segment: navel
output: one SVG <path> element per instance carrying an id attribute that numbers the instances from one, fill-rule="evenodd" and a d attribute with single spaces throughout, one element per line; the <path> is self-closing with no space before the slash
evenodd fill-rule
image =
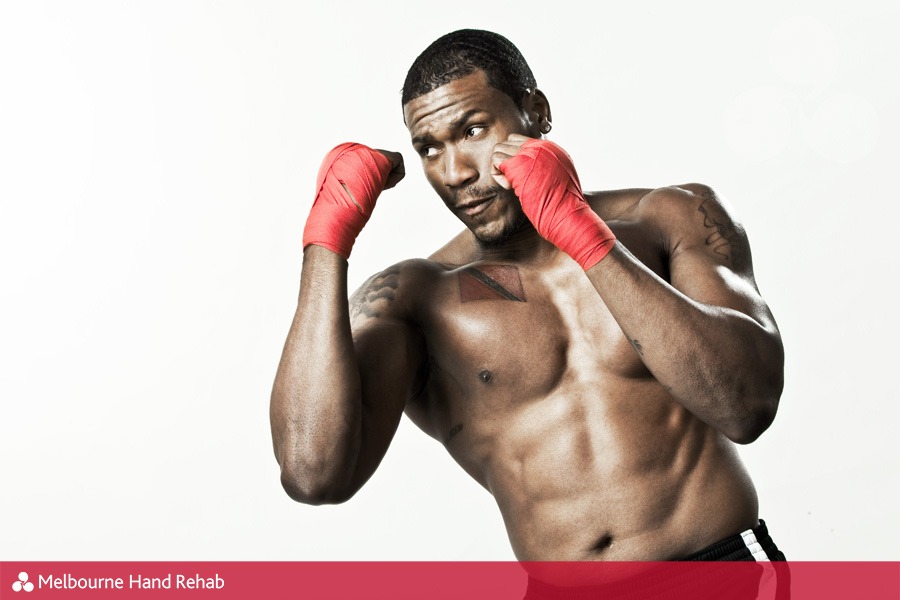
<path id="1" fill-rule="evenodd" d="M 599 553 L 609 548 L 612 544 L 613 540 L 610 535 L 604 535 L 590 550 L 595 553 Z"/>
<path id="2" fill-rule="evenodd" d="M 487 370 L 482 370 L 478 376 L 481 381 L 486 384 L 491 383 L 493 379 L 493 375 L 491 371 Z"/>

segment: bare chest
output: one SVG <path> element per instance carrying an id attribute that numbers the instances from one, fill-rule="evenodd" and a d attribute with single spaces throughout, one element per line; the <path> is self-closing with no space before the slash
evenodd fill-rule
<path id="1" fill-rule="evenodd" d="M 521 402 L 545 396 L 582 366 L 588 370 L 626 372 L 636 367 L 634 354 L 611 315 L 582 271 L 565 267 L 543 272 L 502 264 L 474 264 L 448 274 L 445 284 L 449 289 L 444 301 L 431 313 L 425 329 L 434 384 L 440 386 L 445 395 L 457 393 L 470 398 L 486 394 L 498 400 L 509 397 Z"/>
<path id="2" fill-rule="evenodd" d="M 533 266 L 488 262 L 476 262 L 443 274 L 440 294 L 421 320 L 428 353 L 427 380 L 419 406 L 437 438 L 447 443 L 461 431 L 461 426 L 469 428 L 467 439 L 478 431 L 493 432 L 546 399 L 562 396 L 575 397 L 589 390 L 599 390 L 615 381 L 646 378 L 650 375 L 584 272 L 570 258 L 560 256 L 549 264 Z M 636 239 L 630 244 L 642 248 L 650 247 Z M 647 261 L 653 263 L 652 253 L 643 251 Z"/>

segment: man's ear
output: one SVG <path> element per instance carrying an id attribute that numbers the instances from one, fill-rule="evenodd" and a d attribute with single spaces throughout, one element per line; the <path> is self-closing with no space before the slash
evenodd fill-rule
<path id="1" fill-rule="evenodd" d="M 528 133 L 529 137 L 539 138 L 544 134 L 549 132 L 552 126 L 552 120 L 549 102 L 543 92 L 536 88 L 526 92 L 523 99 L 523 111 L 525 114 Z"/>

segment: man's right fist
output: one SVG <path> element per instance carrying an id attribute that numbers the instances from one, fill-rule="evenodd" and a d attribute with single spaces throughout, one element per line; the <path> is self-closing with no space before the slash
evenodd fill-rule
<path id="1" fill-rule="evenodd" d="M 313 244 L 322 246 L 348 259 L 356 238 L 370 217 L 377 198 L 382 190 L 392 187 L 404 177 L 403 157 L 398 153 L 373 149 L 358 143 L 345 143 L 336 147 L 327 155 L 320 168 L 317 181 L 317 194 L 305 226 L 303 237 L 303 247 Z"/>

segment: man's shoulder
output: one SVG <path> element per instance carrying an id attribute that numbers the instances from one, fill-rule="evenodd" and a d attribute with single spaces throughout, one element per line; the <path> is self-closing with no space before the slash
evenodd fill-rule
<path id="1" fill-rule="evenodd" d="M 743 228 L 740 224 L 734 210 L 727 201 L 708 185 L 700 183 L 687 183 L 656 189 L 644 196 L 641 200 L 639 209 L 643 216 L 671 233 L 682 237 L 682 242 L 700 243 L 708 240 L 709 236 L 733 234 L 743 236 Z"/>
<path id="2" fill-rule="evenodd" d="M 670 234 L 682 234 L 690 232 L 703 233 L 706 228 L 717 229 L 720 225 L 730 228 L 738 227 L 736 214 L 728 203 L 707 184 L 693 182 L 654 188 L 641 188 L 589 193 L 586 197 L 594 210 L 605 220 L 619 219 L 638 222 Z"/>
<path id="3" fill-rule="evenodd" d="M 683 213 L 695 212 L 700 204 L 705 202 L 710 205 L 723 205 L 722 201 L 708 185 L 694 182 L 653 188 L 634 188 L 589 192 L 585 194 L 586 199 L 592 207 L 604 220 L 627 219 L 638 217 L 652 218 L 657 217 L 671 218 Z"/>
<path id="4" fill-rule="evenodd" d="M 414 318 L 422 301 L 436 288 L 441 274 L 447 271 L 448 267 L 432 260 L 417 258 L 400 261 L 370 276 L 350 297 L 351 323 L 355 328 L 373 317 L 391 318 L 396 320 L 407 321 Z"/>
<path id="5" fill-rule="evenodd" d="M 395 290 L 402 290 L 415 289 L 428 281 L 447 271 L 450 267 L 434 259 L 412 258 L 403 260 L 373 274 L 362 284 L 361 288 L 369 287 L 374 282 L 389 281 L 389 286 Z"/>

